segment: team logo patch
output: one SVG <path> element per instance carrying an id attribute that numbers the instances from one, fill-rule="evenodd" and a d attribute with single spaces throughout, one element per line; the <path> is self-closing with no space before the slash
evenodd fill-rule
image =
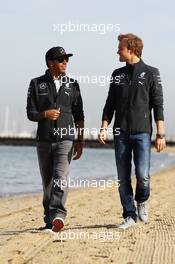
<path id="1" fill-rule="evenodd" d="M 69 96 L 69 92 L 66 92 L 65 90 L 65 94 Z"/>
<path id="2" fill-rule="evenodd" d="M 64 55 L 65 53 L 65 51 L 62 47 L 61 49 L 60 47 L 59 52 Z"/>
<path id="3" fill-rule="evenodd" d="M 27 94 L 27 97 L 30 97 L 31 93 L 31 86 L 29 86 Z"/>
<path id="4" fill-rule="evenodd" d="M 121 75 L 115 76 L 118 77 L 120 79 L 124 79 L 125 78 L 125 74 L 123 73 L 119 74 Z"/>
<path id="5" fill-rule="evenodd" d="M 66 84 L 65 82 L 64 88 L 68 90 L 71 89 L 71 85 L 68 81 Z"/>
<path id="6" fill-rule="evenodd" d="M 123 72 L 120 76 L 120 79 L 124 79 L 125 78 L 125 74 Z"/>
<path id="7" fill-rule="evenodd" d="M 141 72 L 138 78 L 141 79 L 145 79 L 145 76 L 146 72 L 142 72 L 142 74 Z"/>
<path id="8" fill-rule="evenodd" d="M 144 82 L 139 81 L 138 83 L 143 86 L 144 86 Z"/>
<path id="9" fill-rule="evenodd" d="M 125 77 L 125 75 L 126 74 L 122 73 L 116 76 L 115 77 L 115 83 L 117 84 L 121 84 L 121 79 L 122 81 Z"/>
<path id="10" fill-rule="evenodd" d="M 47 84 L 45 83 L 41 83 L 40 85 L 39 83 L 39 88 L 42 89 L 42 90 L 47 88 Z"/>
<path id="11" fill-rule="evenodd" d="M 158 84 L 161 84 L 161 80 L 160 75 L 157 75 L 157 80 Z"/>

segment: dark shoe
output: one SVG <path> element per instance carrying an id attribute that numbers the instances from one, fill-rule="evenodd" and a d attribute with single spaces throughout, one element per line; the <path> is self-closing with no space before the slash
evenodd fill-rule
<path id="1" fill-rule="evenodd" d="M 39 228 L 39 230 L 44 231 L 52 231 L 52 224 L 50 223 L 45 223 L 47 224 L 43 227 Z"/>

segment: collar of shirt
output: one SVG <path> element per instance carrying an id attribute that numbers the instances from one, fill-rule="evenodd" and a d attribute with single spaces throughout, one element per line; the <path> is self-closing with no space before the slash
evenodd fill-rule
<path id="1" fill-rule="evenodd" d="M 54 79 L 54 81 L 56 88 L 57 92 L 57 94 L 59 90 L 61 85 L 61 79 Z"/>

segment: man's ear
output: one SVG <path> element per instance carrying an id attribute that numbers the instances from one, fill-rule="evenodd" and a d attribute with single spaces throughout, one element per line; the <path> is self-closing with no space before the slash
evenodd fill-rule
<path id="1" fill-rule="evenodd" d="M 46 63 L 49 68 L 51 65 L 51 61 L 49 60 L 48 59 Z"/>

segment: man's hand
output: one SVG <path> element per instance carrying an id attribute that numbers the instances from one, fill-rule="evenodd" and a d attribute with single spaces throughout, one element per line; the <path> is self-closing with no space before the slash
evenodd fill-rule
<path id="1" fill-rule="evenodd" d="M 74 144 L 73 159 L 73 160 L 77 160 L 81 157 L 83 150 L 83 142 L 75 142 Z"/>
<path id="2" fill-rule="evenodd" d="M 104 128 L 105 129 L 101 128 L 100 131 L 100 132 L 98 136 L 98 140 L 100 143 L 101 144 L 105 144 L 106 136 L 106 129 Z"/>
<path id="3" fill-rule="evenodd" d="M 155 147 L 158 153 L 159 152 L 160 152 L 165 149 L 166 145 L 166 141 L 165 138 L 161 138 L 163 139 L 157 137 L 155 141 Z"/>
<path id="4" fill-rule="evenodd" d="M 53 120 L 57 120 L 59 118 L 61 111 L 60 113 L 60 108 L 58 109 L 52 109 L 44 111 L 44 117 L 47 119 Z"/>

